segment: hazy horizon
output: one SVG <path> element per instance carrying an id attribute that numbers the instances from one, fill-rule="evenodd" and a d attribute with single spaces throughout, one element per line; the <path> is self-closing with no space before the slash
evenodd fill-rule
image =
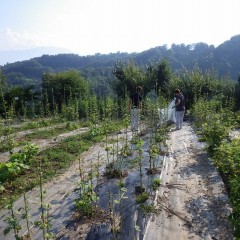
<path id="1" fill-rule="evenodd" d="M 238 21 L 238 10 L 240 4 L 238 0 L 223 0 L 219 1 L 215 0 L 190 0 L 96 0 L 44 0 L 40 1 L 24 0 L 0 0 L 0 12 L 1 16 L 0 27 L 0 51 L 24 50 L 41 46 L 48 46 L 66 49 L 82 56 L 87 55 L 93 55 L 97 53 L 105 54 L 117 52 L 140 52 L 158 46 L 167 45 L 169 48 L 173 43 L 178 44 L 191 44 L 202 42 L 217 47 L 218 45 L 234 36 L 239 34 Z"/>

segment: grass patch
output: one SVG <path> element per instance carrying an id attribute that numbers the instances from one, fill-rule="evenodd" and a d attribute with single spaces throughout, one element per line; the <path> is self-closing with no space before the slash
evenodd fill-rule
<path id="1" fill-rule="evenodd" d="M 67 124 L 61 126 L 53 127 L 52 128 L 40 131 L 37 131 L 26 135 L 25 138 L 27 141 L 35 139 L 47 139 L 58 136 L 59 134 L 64 133 L 71 131 L 72 131 L 81 127 L 82 126 L 80 126 L 76 124 L 67 123 Z"/>
<path id="2" fill-rule="evenodd" d="M 136 201 L 139 205 L 139 203 L 143 203 L 148 200 L 149 196 L 148 192 L 142 192 L 142 193 L 136 196 Z"/>
<path id="3" fill-rule="evenodd" d="M 146 204 L 141 204 L 140 207 L 144 216 L 150 215 L 150 214 L 154 213 L 158 213 L 158 210 L 154 204 L 148 204 L 150 205 Z"/>
<path id="4" fill-rule="evenodd" d="M 158 177 L 158 179 L 155 179 L 152 184 L 152 187 L 155 192 L 159 187 L 161 185 L 161 181 Z"/>

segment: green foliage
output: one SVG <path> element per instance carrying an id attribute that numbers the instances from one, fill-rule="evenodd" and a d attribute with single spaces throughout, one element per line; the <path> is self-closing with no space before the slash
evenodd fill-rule
<path id="1" fill-rule="evenodd" d="M 0 92 L 1 94 L 5 92 L 7 88 L 7 80 L 6 76 L 3 72 L 1 68 L 0 71 L 0 87 L 1 91 Z"/>
<path id="2" fill-rule="evenodd" d="M 30 161 L 38 152 L 38 147 L 33 144 L 27 144 L 17 153 L 15 153 L 11 154 L 9 159 L 8 162 L 4 163 L 0 163 L 0 182 L 4 183 L 5 182 L 8 180 L 11 180 L 15 178 L 25 170 L 30 168 L 29 163 L 30 165 Z"/>
<path id="3" fill-rule="evenodd" d="M 168 96 L 168 85 L 172 75 L 169 62 L 165 59 L 163 59 L 158 62 L 155 62 L 151 61 L 147 68 L 146 75 L 147 75 L 148 83 L 145 87 L 148 91 L 148 92 L 153 89 L 154 89 L 156 93 L 161 92 L 163 95 Z"/>
<path id="4" fill-rule="evenodd" d="M 135 92 L 135 87 L 139 85 L 143 87 L 146 81 L 146 77 L 142 68 L 136 65 L 137 64 L 133 61 L 129 61 L 128 63 L 123 63 L 122 61 L 118 61 L 115 66 L 112 73 L 117 78 L 117 82 L 114 85 L 115 92 L 120 96 L 123 97 L 126 91 L 131 92 Z"/>
<path id="5" fill-rule="evenodd" d="M 99 116 L 98 101 L 99 101 L 96 96 L 92 96 L 89 100 L 88 105 L 88 118 L 90 122 L 92 122 L 95 126 L 98 122 L 100 117 Z"/>
<path id="6" fill-rule="evenodd" d="M 230 219 L 234 227 L 235 235 L 238 238 L 236 239 L 240 238 L 240 201 L 239 203 L 240 195 L 240 176 L 239 178 L 240 172 L 240 138 L 236 139 L 235 139 L 231 142 L 223 142 L 218 148 L 215 152 L 213 159 L 215 164 L 221 173 L 222 173 L 227 184 L 232 205 L 233 205 L 233 211 L 231 214 Z"/>
<path id="7" fill-rule="evenodd" d="M 89 92 L 89 87 L 86 80 L 81 76 L 79 72 L 78 72 L 74 70 L 70 71 L 64 72 L 53 74 L 47 73 L 43 75 L 42 82 L 42 86 L 43 90 L 47 95 L 44 101 L 46 105 L 47 101 L 50 103 L 51 110 L 55 109 L 55 105 L 57 102 L 57 107 L 59 111 L 61 109 L 63 104 L 69 105 L 68 104 L 74 99 L 85 99 L 87 96 Z"/>
<path id="8" fill-rule="evenodd" d="M 189 70 L 185 69 L 181 74 L 174 76 L 170 79 L 168 87 L 169 91 L 169 96 L 173 95 L 174 89 L 178 88 L 184 93 L 185 99 L 186 109 L 190 109 L 193 104 L 199 100 L 199 98 L 211 99 L 215 96 L 217 96 L 221 99 L 222 103 L 226 102 L 234 96 L 235 88 L 236 83 L 227 79 L 218 79 L 216 72 L 214 70 L 210 70 L 204 73 L 196 66 L 193 70 Z"/>
<path id="9" fill-rule="evenodd" d="M 69 163 L 73 160 L 73 156 L 67 152 L 63 149 L 57 148 L 52 148 L 47 150 L 43 157 L 43 162 L 47 165 L 55 164 L 55 168 L 58 164 L 59 165 L 58 168 L 63 168 L 69 165 Z M 52 169 L 54 174 L 57 170 L 57 168 L 53 169 Z"/>
<path id="10" fill-rule="evenodd" d="M 7 223 L 7 227 L 4 230 L 4 235 L 6 235 L 12 230 L 14 231 L 14 235 L 16 240 L 20 240 L 21 238 L 18 234 L 22 227 L 19 223 L 18 219 L 17 218 L 18 213 L 19 215 L 19 211 L 15 211 L 13 207 L 13 200 L 11 197 L 6 207 L 9 211 L 10 212 L 8 217 L 5 219 L 3 220 Z"/>
<path id="11" fill-rule="evenodd" d="M 8 88 L 4 95 L 5 107 L 5 112 L 9 114 L 3 114 L 5 113 L 0 111 L 0 115 L 2 113 L 4 117 L 5 117 L 10 114 L 11 110 L 14 109 L 14 114 L 12 114 L 12 118 L 15 115 L 19 117 L 20 116 L 24 115 L 25 113 L 32 116 L 32 112 L 31 111 L 34 105 L 34 98 L 33 93 L 34 85 L 30 85 L 32 86 L 12 86 Z"/>
<path id="12" fill-rule="evenodd" d="M 5 98 L 5 94 L 7 90 L 7 79 L 2 70 L 0 68 L 0 114 L 3 114 L 1 115 L 6 116 L 6 110 L 7 112 L 6 107 L 7 103 Z"/>
<path id="13" fill-rule="evenodd" d="M 194 118 L 194 126 L 197 128 L 201 128 L 202 124 L 206 123 L 210 121 L 214 121 L 218 120 L 223 121 L 224 126 L 232 126 L 236 124 L 236 119 L 235 115 L 233 111 L 234 107 L 234 103 L 231 98 L 228 102 L 224 102 L 221 96 L 215 95 L 211 100 L 204 98 L 199 98 L 193 105 L 191 109 L 191 113 Z"/>
<path id="14" fill-rule="evenodd" d="M 206 142 L 208 145 L 208 150 L 211 155 L 213 155 L 216 150 L 216 148 L 220 146 L 223 140 L 227 138 L 229 129 L 224 126 L 222 122 L 223 121 L 217 120 L 215 121 L 210 122 L 212 123 L 204 123 L 202 126 L 202 133 Z"/>
<path id="15" fill-rule="evenodd" d="M 221 102 L 217 100 L 209 100 L 203 97 L 204 98 L 200 97 L 193 105 L 191 111 L 191 113 L 194 118 L 194 126 L 197 128 L 201 128 L 202 126 L 202 124 L 204 124 L 208 122 L 213 118 L 216 118 L 216 114 L 221 110 L 222 106 L 221 107 Z"/>
<path id="16" fill-rule="evenodd" d="M 19 152 L 11 154 L 10 159 L 9 157 L 9 162 L 16 162 L 25 164 L 29 164 L 31 159 L 38 153 L 39 149 L 39 147 L 38 146 L 34 144 L 29 143 L 24 146 L 23 146 Z"/>
<path id="17" fill-rule="evenodd" d="M 70 130 L 74 130 L 79 128 L 79 125 L 75 122 L 67 122 L 66 125 L 66 129 Z"/>
<path id="18" fill-rule="evenodd" d="M 67 104 L 62 104 L 61 109 L 62 117 L 68 121 L 71 121 L 78 120 L 79 115 L 78 108 L 78 101 L 74 101 L 76 102 L 66 105 Z"/>
<path id="19" fill-rule="evenodd" d="M 97 90 L 98 97 L 99 96 L 106 93 L 104 92 L 109 89 L 109 86 L 112 82 L 111 73 L 111 69 L 115 62 L 119 60 L 126 61 L 131 59 L 140 65 L 144 66 L 148 65 L 150 60 L 154 59 L 158 60 L 164 58 L 169 60 L 173 72 L 179 72 L 182 70 L 183 66 L 188 69 L 193 69 L 194 65 L 198 64 L 202 71 L 204 72 L 213 66 L 217 70 L 220 77 L 229 75 L 233 80 L 237 80 L 239 72 L 239 57 L 240 53 L 239 46 L 240 36 L 238 35 L 223 43 L 219 46 L 215 48 L 213 45 L 208 45 L 204 43 L 188 44 L 190 45 L 180 44 L 174 44 L 168 49 L 166 45 L 160 46 L 146 50 L 140 53 L 123 53 L 97 54 L 90 56 L 81 56 L 74 54 L 61 54 L 53 56 L 45 55 L 25 61 L 8 64 L 0 68 L 5 74 L 10 85 L 29 85 L 35 82 L 37 89 L 40 86 L 42 74 L 48 72 L 59 72 L 74 69 L 81 71 L 84 77 L 89 80 L 92 88 Z"/>
<path id="20" fill-rule="evenodd" d="M 158 128 L 155 135 L 155 141 L 158 142 L 163 142 L 166 138 L 167 129 L 167 125 L 166 124 L 162 124 L 161 127 Z"/>
<path id="21" fill-rule="evenodd" d="M 143 215 L 146 216 L 153 213 L 157 213 L 158 211 L 155 205 L 153 204 L 141 204 L 141 207 L 140 205 Z"/>
<path id="22" fill-rule="evenodd" d="M 11 180 L 15 178 L 17 176 L 25 169 L 29 169 L 29 166 L 25 164 L 17 162 L 8 162 L 4 163 L 0 163 L 0 182 L 3 183 L 7 181 L 7 180 Z"/>
<path id="23" fill-rule="evenodd" d="M 0 181 L 0 193 L 1 193 L 6 190 Z"/>
<path id="24" fill-rule="evenodd" d="M 158 188 L 161 184 L 161 180 L 158 178 L 159 179 L 154 179 L 153 184 L 152 182 L 152 187 L 154 191 L 158 189 Z"/>
<path id="25" fill-rule="evenodd" d="M 109 122 L 112 119 L 117 119 L 118 115 L 118 108 L 117 101 L 115 99 L 108 97 L 104 99 L 103 102 L 102 110 L 103 114 L 102 113 L 104 121 L 108 120 Z"/>
<path id="26" fill-rule="evenodd" d="M 138 203 L 143 203 L 148 200 L 149 196 L 148 192 L 144 191 L 146 192 L 142 192 L 141 194 L 137 195 L 136 200 L 137 203 L 140 204 Z"/>
<path id="27" fill-rule="evenodd" d="M 240 173 L 240 139 L 238 138 L 239 139 L 235 139 L 231 142 L 223 142 L 216 150 L 214 156 L 214 162 L 220 171 L 221 172 L 229 176 L 229 175 L 237 177 Z"/>
<path id="28" fill-rule="evenodd" d="M 192 110 L 192 114 L 194 118 L 194 124 L 197 129 L 201 129 L 202 135 L 202 139 L 204 139 L 208 145 L 208 150 L 211 155 L 213 155 L 216 149 L 221 145 L 222 141 L 227 139 L 228 133 L 230 129 L 236 124 L 235 121 L 234 114 L 232 110 L 232 105 L 230 100 L 229 105 L 224 107 L 222 101 L 217 98 L 219 96 L 216 96 L 215 99 L 208 101 L 207 99 L 201 98 L 193 105 Z"/>
<path id="29" fill-rule="evenodd" d="M 240 127 L 240 111 L 236 112 L 235 113 L 235 119 L 237 127 Z"/>
<path id="30" fill-rule="evenodd" d="M 87 215 L 89 217 L 91 217 L 92 216 L 94 204 L 97 200 L 98 199 L 96 194 L 93 190 L 91 186 L 84 183 L 81 183 L 80 185 L 81 193 L 79 198 L 75 200 L 75 204 L 77 211 L 81 214 L 79 215 L 83 216 Z"/>
<path id="31" fill-rule="evenodd" d="M 204 98 L 201 98 L 197 101 L 195 103 L 192 108 L 192 113 L 194 117 L 195 121 L 195 126 L 201 130 L 202 137 L 207 144 L 209 153 L 212 157 L 215 165 L 221 173 L 230 193 L 230 197 L 233 207 L 233 211 L 230 218 L 235 230 L 235 236 L 240 238 L 240 223 L 239 219 L 240 213 L 239 197 L 240 199 L 239 190 L 240 159 L 240 139 L 235 139 L 231 142 L 228 142 L 228 136 L 230 129 L 236 126 L 237 118 L 237 114 L 234 114 L 233 110 L 234 108 L 234 103 L 229 97 L 228 101 L 223 100 L 222 95 L 216 95 L 212 100 L 208 101 Z"/>

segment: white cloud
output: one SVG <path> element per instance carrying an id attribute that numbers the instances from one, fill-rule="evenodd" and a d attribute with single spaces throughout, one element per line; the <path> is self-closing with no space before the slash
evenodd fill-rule
<path id="1" fill-rule="evenodd" d="M 201 0 L 160 0 L 68 0 L 55 0 L 27 1 L 22 0 L 21 3 L 11 5 L 12 12 L 4 11 L 0 8 L 1 17 L 0 26 L 0 50 L 9 50 L 24 49 L 39 46 L 52 46 L 70 49 L 79 54 L 93 54 L 97 52 L 104 53 L 120 51 L 129 52 L 146 50 L 153 47 L 165 44 L 170 45 L 174 43 L 178 44 L 183 43 L 188 44 L 200 42 L 217 45 L 229 39 L 233 36 L 239 34 L 238 18 L 239 0 Z M 4 3 L 10 8 L 9 1 Z M 18 3 L 18 0 L 11 0 Z"/>
<path id="2" fill-rule="evenodd" d="M 6 29 L 0 29 L 0 49 L 1 51 L 14 50 L 22 50 L 34 47 L 45 45 L 46 41 L 47 43 L 46 39 L 40 37 L 32 34 L 28 32 L 24 31 L 25 32 L 16 32 L 9 28 L 4 28 Z"/>

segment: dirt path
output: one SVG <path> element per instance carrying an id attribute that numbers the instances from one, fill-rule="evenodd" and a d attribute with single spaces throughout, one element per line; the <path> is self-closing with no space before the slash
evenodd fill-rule
<path id="1" fill-rule="evenodd" d="M 165 159 L 161 179 L 161 186 L 157 195 L 155 203 L 157 208 L 161 210 L 160 214 L 154 215 L 148 224 L 144 238 L 144 240 L 186 240 L 190 239 L 195 240 L 229 240 L 233 239 L 231 228 L 227 219 L 228 215 L 231 210 L 228 201 L 228 197 L 222 180 L 205 151 L 203 144 L 199 143 L 191 127 L 185 123 L 181 130 L 173 131 L 169 133 L 169 139 L 167 143 L 169 150 L 169 154 Z"/>
<path id="2" fill-rule="evenodd" d="M 66 125 L 62 123 L 61 124 L 57 124 L 53 126 L 44 127 L 32 129 L 21 131 L 14 133 L 10 134 L 9 138 L 10 137 L 19 139 L 24 137 L 25 135 L 33 133 L 37 131 L 49 130 L 55 127 L 62 127 Z M 1 136 L 0 139 L 0 143 L 6 139 L 8 138 L 5 136 Z M 13 126 L 14 128 L 14 125 Z"/>
<path id="3" fill-rule="evenodd" d="M 41 139 L 31 140 L 32 145 L 33 144 L 36 144 L 39 148 L 40 151 L 50 147 L 52 147 L 56 145 L 62 140 L 70 136 L 81 134 L 89 130 L 89 128 L 85 127 L 83 128 L 78 129 L 65 133 L 63 133 L 59 135 L 56 137 L 49 139 Z M 22 141 L 24 140 L 24 136 L 37 130 L 26 130 L 28 131 L 23 131 L 16 134 L 16 140 L 18 141 Z M 5 153 L 0 153 L 0 162 L 4 162 L 8 161 L 10 154 L 9 152 L 3 152 Z M 13 152 L 17 152 L 23 147 L 18 147 L 13 149 Z M 44 128 L 45 131 L 48 128 Z M 50 127 L 49 128 L 50 130 Z"/>

